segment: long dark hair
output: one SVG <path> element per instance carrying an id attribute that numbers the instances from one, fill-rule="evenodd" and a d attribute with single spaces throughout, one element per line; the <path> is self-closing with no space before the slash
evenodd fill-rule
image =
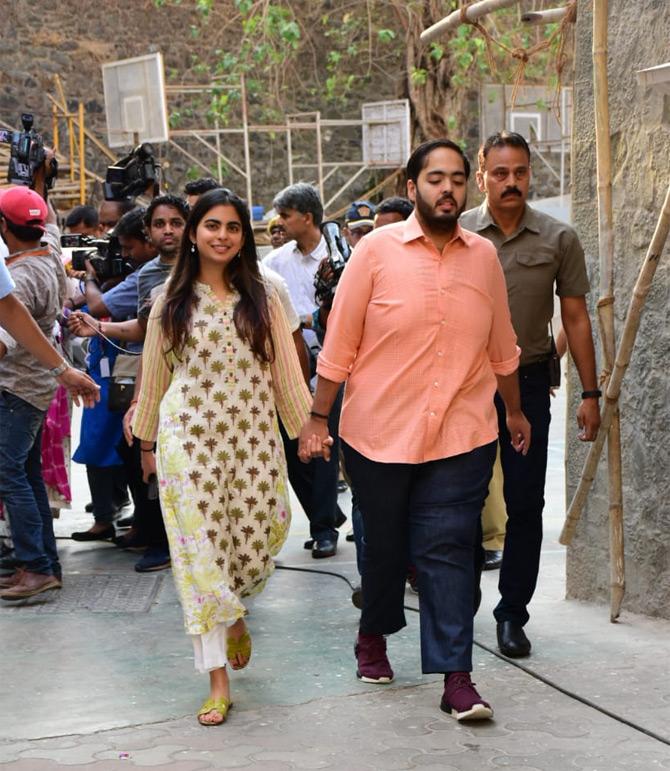
<path id="1" fill-rule="evenodd" d="M 226 188 L 218 188 L 202 195 L 191 211 L 186 224 L 179 254 L 166 290 L 166 297 L 161 318 L 162 331 L 175 355 L 180 356 L 190 334 L 194 296 L 194 286 L 200 270 L 200 256 L 191 239 L 195 239 L 196 230 L 199 223 L 211 209 L 219 205 L 230 205 L 236 210 L 242 225 L 243 243 L 240 251 L 224 269 L 224 278 L 229 287 L 237 291 L 241 297 L 234 308 L 234 322 L 239 336 L 249 344 L 255 357 L 262 362 L 271 362 L 274 354 L 270 331 L 270 318 L 265 285 L 260 273 L 254 235 L 247 206 L 243 200 Z"/>

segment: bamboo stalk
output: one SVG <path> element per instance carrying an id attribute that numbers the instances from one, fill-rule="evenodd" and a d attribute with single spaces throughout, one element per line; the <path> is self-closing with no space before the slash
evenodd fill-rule
<path id="1" fill-rule="evenodd" d="M 595 441 L 591 446 L 586 459 L 579 484 L 569 507 L 564 525 L 559 539 L 562 544 L 567 545 L 571 542 L 578 521 L 581 515 L 594 476 L 607 434 L 617 406 L 623 378 L 630 361 L 646 299 L 651 287 L 654 275 L 670 230 L 670 186 L 665 199 L 654 233 L 638 275 L 626 316 L 613 370 L 605 396 L 605 403 L 601 413 L 601 425 Z"/>
<path id="2" fill-rule="evenodd" d="M 86 204 L 86 173 L 85 150 L 85 136 L 84 113 L 84 106 L 83 102 L 79 102 L 78 107 L 79 129 L 79 174 L 80 196 L 80 204 Z"/>
<path id="3" fill-rule="evenodd" d="M 462 10 L 456 10 L 433 25 L 422 32 L 420 36 L 421 43 L 427 44 L 458 27 L 463 21 Z M 491 12 L 517 4 L 520 0 L 480 0 L 480 2 L 475 2 L 467 6 L 464 15 L 466 20 L 470 22 L 476 21 Z"/>
<path id="4" fill-rule="evenodd" d="M 562 21 L 570 9 L 570 6 L 565 6 L 560 8 L 548 9 L 541 11 L 533 11 L 525 13 L 521 15 L 521 21 L 530 25 L 543 25 Z"/>
<path id="5" fill-rule="evenodd" d="M 614 243 L 608 77 L 608 0 L 593 0 L 593 57 L 598 213 L 599 266 L 600 270 L 600 298 L 597 307 L 600 333 L 605 363 L 605 385 L 614 365 L 615 349 L 614 310 Z M 610 618 L 613 622 L 619 615 L 625 587 L 623 520 L 622 467 L 619 411 L 617 407 L 608 434 L 608 479 L 610 546 Z"/>

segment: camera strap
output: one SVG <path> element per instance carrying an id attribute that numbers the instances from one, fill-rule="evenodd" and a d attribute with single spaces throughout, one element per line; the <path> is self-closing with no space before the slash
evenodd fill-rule
<path id="1" fill-rule="evenodd" d="M 5 258 L 5 264 L 8 266 L 19 260 L 29 256 L 34 256 L 38 257 L 49 256 L 50 252 L 50 248 L 41 246 L 30 249 L 14 252 Z"/>

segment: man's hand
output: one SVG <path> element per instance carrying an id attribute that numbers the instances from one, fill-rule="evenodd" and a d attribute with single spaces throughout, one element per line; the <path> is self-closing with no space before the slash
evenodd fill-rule
<path id="1" fill-rule="evenodd" d="M 84 406 L 89 408 L 94 406 L 100 399 L 100 387 L 87 375 L 72 367 L 68 367 L 56 380 L 68 390 L 75 404 L 79 407 L 81 398 Z"/>
<path id="2" fill-rule="evenodd" d="M 148 484 L 150 477 L 156 474 L 156 461 L 155 452 L 143 449 L 141 451 L 141 464 L 143 477 L 143 481 Z"/>
<path id="3" fill-rule="evenodd" d="M 506 423 L 511 439 L 511 444 L 515 450 L 525 456 L 529 451 L 531 440 L 531 426 L 523 413 L 520 411 L 512 413 L 507 412 L 506 417 Z"/>
<path id="4" fill-rule="evenodd" d="M 134 439 L 132 432 L 132 421 L 136 410 L 137 402 L 131 402 L 131 405 L 124 415 L 122 423 L 124 437 L 129 447 L 132 447 Z"/>
<path id="5" fill-rule="evenodd" d="M 601 420 L 599 405 L 598 400 L 594 398 L 591 398 L 582 400 L 577 411 L 577 423 L 580 430 L 578 437 L 580 441 L 594 441 L 597 435 Z"/>
<path id="6" fill-rule="evenodd" d="M 76 336 L 83 337 L 93 337 L 97 335 L 99 322 L 90 315 L 82 311 L 77 311 L 69 315 L 68 322 L 68 328 L 70 332 Z"/>
<path id="7" fill-rule="evenodd" d="M 333 440 L 329 433 L 327 421 L 318 418 L 310 417 L 305 423 L 302 428 L 299 437 L 299 443 L 298 456 L 303 463 L 308 463 L 312 458 L 323 457 L 325 461 L 329 461 Z"/>

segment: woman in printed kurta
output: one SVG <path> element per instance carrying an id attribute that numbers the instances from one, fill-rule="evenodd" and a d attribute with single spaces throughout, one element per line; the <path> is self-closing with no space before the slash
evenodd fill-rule
<path id="1" fill-rule="evenodd" d="M 277 422 L 277 409 L 287 430 L 295 437 L 310 408 L 311 398 L 302 376 L 285 314 L 275 291 L 266 285 L 259 274 L 253 233 L 245 204 L 229 191 L 220 189 L 203 195 L 191 213 L 179 258 L 165 294 L 155 304 L 150 317 L 144 351 L 142 387 L 132 430 L 142 441 L 144 475 L 157 472 L 162 510 L 170 545 L 173 572 L 183 608 L 186 630 L 192 636 L 197 669 L 210 672 L 211 695 L 199 713 L 199 722 L 208 725 L 223 723 L 230 703 L 226 657 L 234 668 L 243 668 L 251 655 L 242 599 L 260 591 L 274 569 L 273 560 L 287 537 L 290 520 L 285 459 Z M 156 439 L 156 457 L 150 452 Z"/>

